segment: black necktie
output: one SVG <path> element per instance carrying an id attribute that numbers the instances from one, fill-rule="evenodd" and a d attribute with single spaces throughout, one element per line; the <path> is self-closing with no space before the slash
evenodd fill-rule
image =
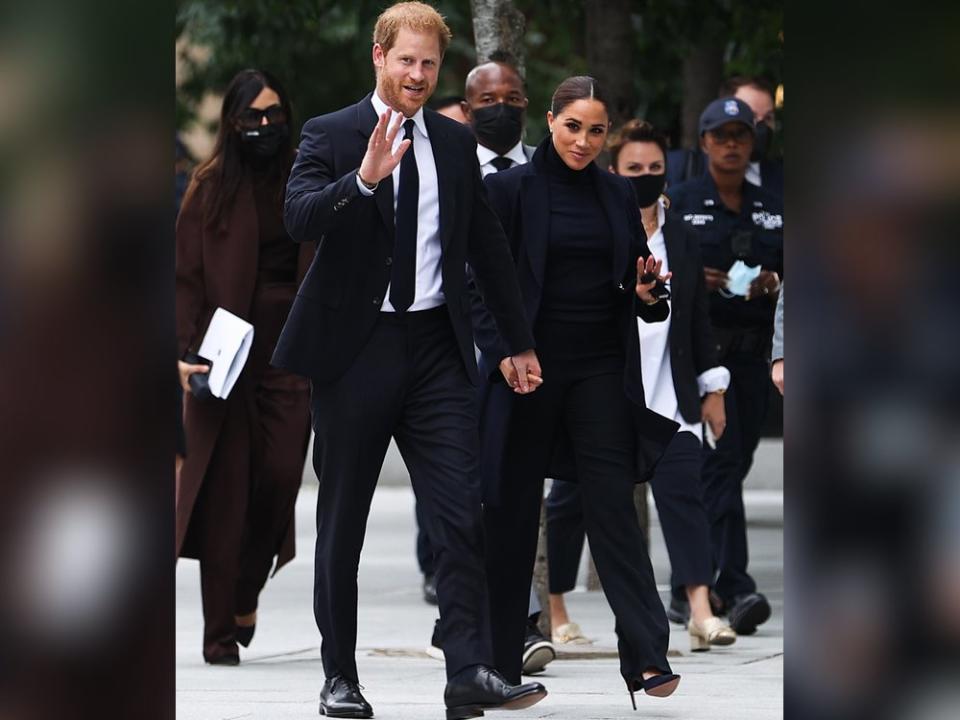
<path id="1" fill-rule="evenodd" d="M 411 145 L 405 152 L 401 160 L 395 220 L 395 241 L 389 299 L 395 311 L 404 312 L 413 304 L 416 272 L 417 223 L 419 192 L 419 177 L 413 143 L 414 120 L 409 119 L 404 122 L 405 138 L 411 140 Z"/>
<path id="2" fill-rule="evenodd" d="M 499 156 L 494 158 L 490 161 L 494 166 L 498 172 L 507 169 L 512 166 L 513 162 L 511 159 L 503 156 Z"/>

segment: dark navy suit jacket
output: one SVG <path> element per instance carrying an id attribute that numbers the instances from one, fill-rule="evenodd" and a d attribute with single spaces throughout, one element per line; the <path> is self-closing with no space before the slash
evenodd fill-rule
<path id="1" fill-rule="evenodd" d="M 372 197 L 362 195 L 355 178 L 378 118 L 369 95 L 358 103 L 307 122 L 303 129 L 298 155 L 287 184 L 284 220 L 289 235 L 298 242 L 317 241 L 318 250 L 297 294 L 271 363 L 321 383 L 334 381 L 348 368 L 373 331 L 390 278 L 394 240 L 394 196 L 392 176 L 382 179 Z M 503 342 L 510 355 L 532 348 L 533 339 L 523 313 L 509 249 L 500 224 L 488 205 L 476 155 L 476 143 L 468 128 L 426 108 L 424 117 L 436 165 L 439 189 L 442 289 L 463 362 L 472 381 L 478 382 L 465 269 L 468 261 L 480 282 L 488 308 L 502 331 Z"/>

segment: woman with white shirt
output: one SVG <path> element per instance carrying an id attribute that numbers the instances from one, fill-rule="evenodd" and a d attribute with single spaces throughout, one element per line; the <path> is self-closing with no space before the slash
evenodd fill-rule
<path id="1" fill-rule="evenodd" d="M 684 586 L 690 609 L 689 633 L 692 651 L 710 650 L 711 645 L 729 645 L 736 641 L 736 633 L 712 612 L 708 589 L 713 576 L 710 527 L 700 484 L 701 452 L 704 425 L 713 438 L 721 437 L 725 424 L 723 393 L 730 381 L 729 371 L 717 365 L 716 346 L 712 337 L 698 240 L 668 213 L 666 199 L 661 197 L 665 179 L 666 140 L 648 123 L 636 120 L 628 122 L 610 141 L 611 171 L 629 179 L 634 186 L 651 255 L 663 259 L 663 273 L 672 272 L 670 314 L 664 323 L 638 323 L 643 384 L 647 407 L 681 426 L 659 461 L 651 484 L 671 563 L 675 585 Z M 547 533 L 550 582 L 550 609 L 555 643 L 585 642 L 585 638 L 567 613 L 562 594 L 574 588 L 583 542 L 582 506 L 577 483 L 554 481 L 547 503 Z"/>

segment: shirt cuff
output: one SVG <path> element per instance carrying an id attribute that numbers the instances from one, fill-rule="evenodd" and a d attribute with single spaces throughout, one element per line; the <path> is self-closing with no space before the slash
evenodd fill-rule
<path id="1" fill-rule="evenodd" d="M 360 179 L 359 173 L 357 173 L 356 179 L 356 183 L 360 192 L 364 196 L 369 197 L 374 195 L 374 191 L 369 189 L 364 185 Z"/>
<path id="2" fill-rule="evenodd" d="M 730 371 L 726 368 L 722 366 L 716 366 L 705 371 L 699 375 L 697 379 L 699 392 L 701 397 L 709 393 L 721 390 L 726 390 L 730 383 Z"/>

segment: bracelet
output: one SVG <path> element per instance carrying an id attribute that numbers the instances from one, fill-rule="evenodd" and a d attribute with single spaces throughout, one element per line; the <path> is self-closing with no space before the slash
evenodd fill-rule
<path id="1" fill-rule="evenodd" d="M 362 183 L 364 187 L 371 191 L 375 191 L 379 184 L 379 181 L 375 183 L 371 183 L 363 179 L 358 170 L 357 175 L 358 180 Z"/>

